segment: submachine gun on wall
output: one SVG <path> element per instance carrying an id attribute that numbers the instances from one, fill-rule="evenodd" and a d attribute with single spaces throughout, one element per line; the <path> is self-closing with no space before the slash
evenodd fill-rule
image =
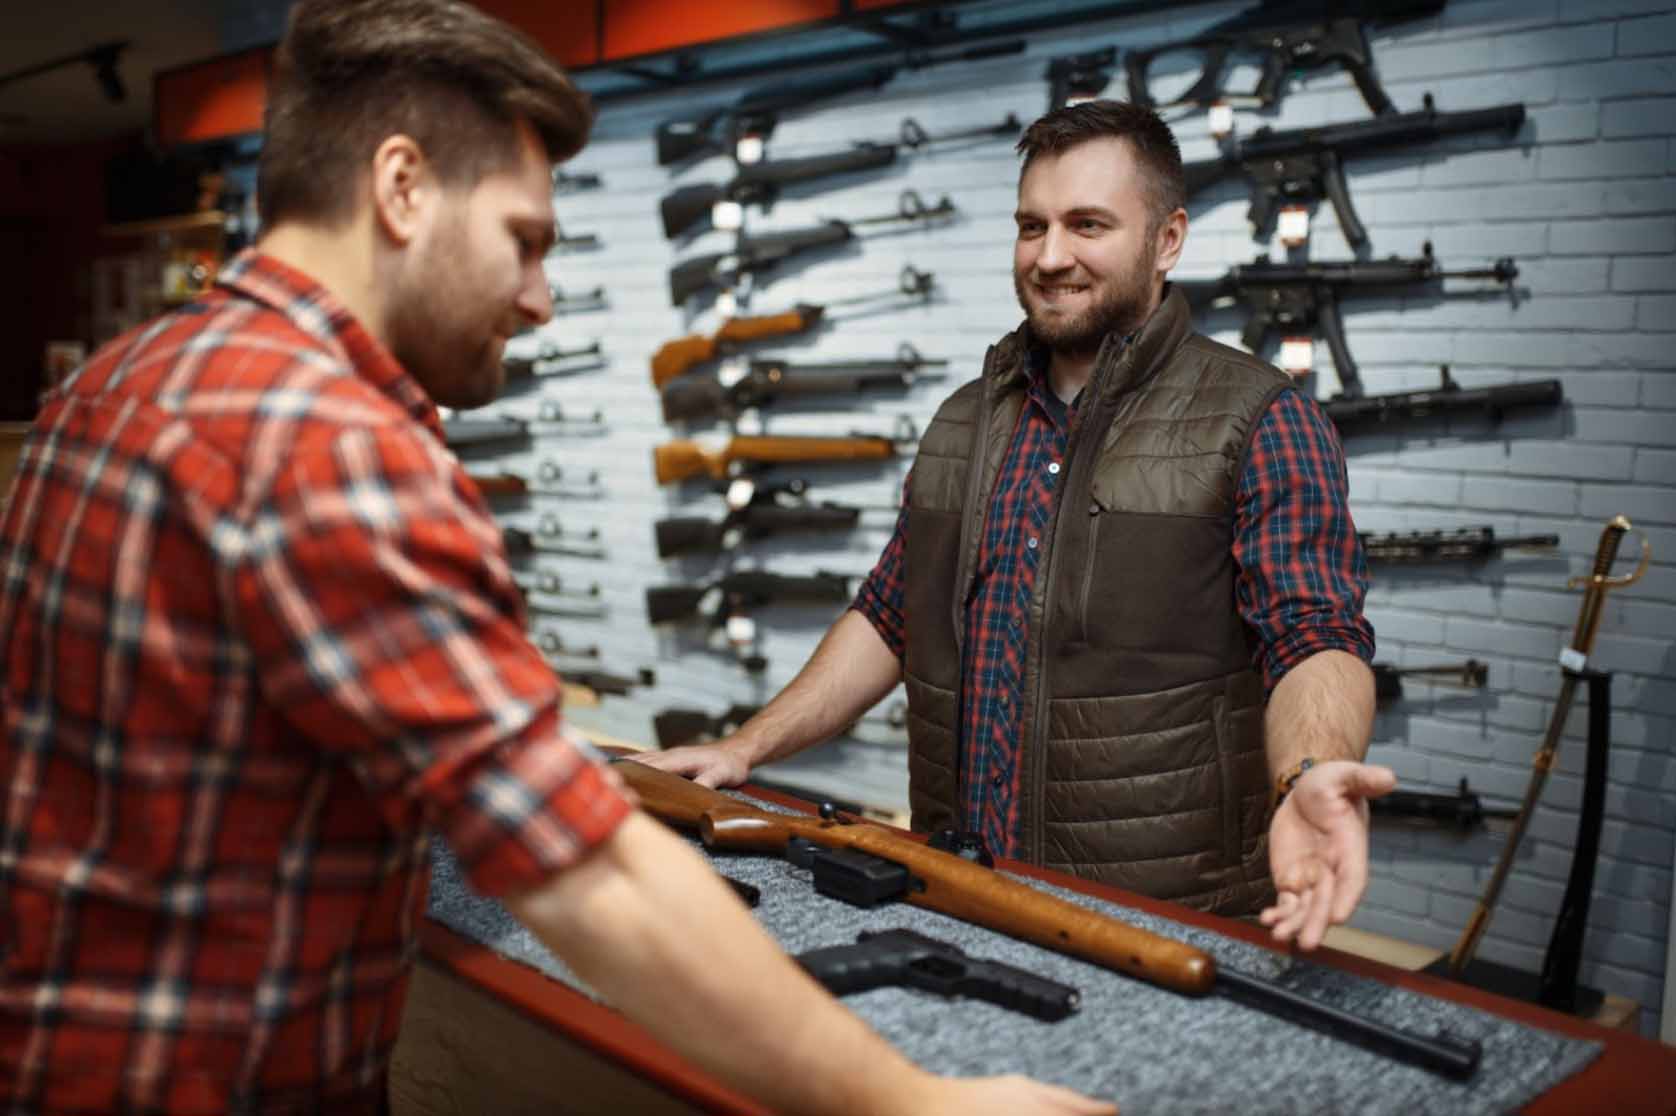
<path id="1" fill-rule="evenodd" d="M 733 179 L 726 184 L 700 183 L 683 186 L 661 199 L 660 212 L 666 237 L 673 239 L 702 225 L 718 203 L 726 202 L 770 208 L 784 187 L 835 176 L 879 169 L 892 165 L 904 150 L 915 151 L 930 145 L 965 140 L 1016 136 L 1023 126 L 1011 113 L 998 124 L 933 135 L 929 134 L 911 118 L 903 121 L 900 138 L 893 143 L 862 142 L 849 149 L 828 154 L 743 165 Z"/>
<path id="2" fill-rule="evenodd" d="M 1515 133 L 1525 121 L 1523 104 L 1507 104 L 1465 112 L 1438 112 L 1427 94 L 1424 108 L 1415 112 L 1382 115 L 1364 121 L 1282 131 L 1264 127 L 1248 137 L 1231 141 L 1222 157 L 1188 162 L 1183 166 L 1188 197 L 1237 173 L 1243 175 L 1253 186 L 1248 218 L 1256 235 L 1266 235 L 1281 203 L 1305 204 L 1330 198 L 1346 241 L 1356 247 L 1368 241 L 1366 231 L 1354 209 L 1342 167 L 1343 159 L 1387 149 L 1437 141 L 1444 136 L 1498 130 Z"/>
<path id="3" fill-rule="evenodd" d="M 1438 265 L 1428 242 L 1421 258 L 1276 264 L 1266 259 L 1233 267 L 1219 280 L 1174 280 L 1195 310 L 1227 298 L 1237 301 L 1250 312 L 1240 340 L 1255 353 L 1272 332 L 1320 333 L 1325 337 L 1341 382 L 1341 393 L 1322 405 L 1341 433 L 1355 433 L 1370 426 L 1450 412 L 1479 412 L 1496 421 L 1508 409 L 1556 405 L 1563 400 L 1563 388 L 1557 379 L 1464 389 L 1452 380 L 1445 365 L 1439 389 L 1367 396 L 1345 335 L 1338 303 L 1343 296 L 1425 285 L 1452 278 L 1486 279 L 1509 285 L 1519 275 L 1514 261 L 1505 257 L 1484 268 L 1445 270 Z"/>
<path id="4" fill-rule="evenodd" d="M 666 120 L 658 125 L 655 132 L 657 164 L 666 166 L 705 156 L 731 152 L 739 139 L 748 135 L 771 136 L 781 113 L 800 109 L 819 102 L 887 84 L 903 69 L 917 70 L 948 62 L 976 60 L 1018 53 L 1025 49 L 1023 40 L 1010 40 L 943 53 L 909 51 L 900 64 L 872 65 L 815 78 L 767 86 L 746 92 L 735 103 L 697 115 Z"/>
<path id="5" fill-rule="evenodd" d="M 1405 22 L 1436 14 L 1443 9 L 1447 0 L 1264 0 L 1258 6 L 1210 28 L 1193 38 L 1128 52 L 1125 59 L 1131 102 L 1145 107 L 1208 106 L 1222 101 L 1266 108 L 1278 102 L 1284 80 L 1291 74 L 1337 65 L 1348 70 L 1369 108 L 1377 115 L 1395 113 L 1395 107 L 1374 74 L 1367 36 L 1367 25 Z M 1149 71 L 1156 58 L 1177 53 L 1196 53 L 1202 60 L 1198 78 L 1181 96 L 1163 105 L 1157 104 L 1149 91 Z M 1254 89 L 1247 93 L 1229 92 L 1224 85 L 1230 60 L 1260 55 L 1261 73 Z"/>

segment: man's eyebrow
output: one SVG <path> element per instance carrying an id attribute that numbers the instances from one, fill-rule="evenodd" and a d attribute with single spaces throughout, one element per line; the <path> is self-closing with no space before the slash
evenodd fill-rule
<path id="1" fill-rule="evenodd" d="M 1064 213 L 1067 219 L 1082 217 L 1096 217 L 1116 224 L 1120 220 L 1115 212 L 1105 207 L 1089 205 L 1072 208 Z M 1034 210 L 1018 208 L 1013 216 L 1016 223 L 1029 219 L 1042 220 L 1041 215 Z"/>
<path id="2" fill-rule="evenodd" d="M 557 240 L 556 221 L 532 217 L 514 216 L 511 220 L 516 230 L 523 234 L 529 235 L 539 243 L 543 251 L 543 255 L 553 247 Z"/>

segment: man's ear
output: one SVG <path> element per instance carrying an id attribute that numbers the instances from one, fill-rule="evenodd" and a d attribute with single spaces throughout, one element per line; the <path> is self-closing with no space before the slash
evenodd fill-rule
<path id="1" fill-rule="evenodd" d="M 434 172 L 417 142 L 403 133 L 388 136 L 378 147 L 372 159 L 371 178 L 373 213 L 378 226 L 396 244 L 404 246 L 416 237 L 429 219 L 437 197 L 437 184 Z"/>
<path id="2" fill-rule="evenodd" d="M 1158 230 L 1155 247 L 1157 251 L 1157 270 L 1162 274 L 1172 270 L 1178 261 L 1183 250 L 1188 228 L 1188 217 L 1185 209 L 1177 208 L 1166 219 Z"/>

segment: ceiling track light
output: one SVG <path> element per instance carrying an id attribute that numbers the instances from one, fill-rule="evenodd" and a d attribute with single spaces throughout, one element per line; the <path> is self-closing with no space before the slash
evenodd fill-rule
<path id="1" fill-rule="evenodd" d="M 95 77 L 106 98 L 114 103 L 125 100 L 126 90 L 117 67 L 121 52 L 132 44 L 129 39 L 104 43 L 73 54 L 11 72 L 0 76 L 1 87 L 66 66 L 84 62 L 93 68 Z"/>

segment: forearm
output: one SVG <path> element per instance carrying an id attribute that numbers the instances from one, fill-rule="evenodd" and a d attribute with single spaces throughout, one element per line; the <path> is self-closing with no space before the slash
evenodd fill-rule
<path id="1" fill-rule="evenodd" d="M 507 907 L 592 988 L 674 1050 L 737 1089 L 784 1113 L 915 1112 L 915 1096 L 932 1081 L 829 997 L 769 939 L 690 847 L 638 812 L 586 860 L 535 891 L 509 900 Z"/>
<path id="2" fill-rule="evenodd" d="M 833 737 L 875 705 L 901 680 L 902 665 L 867 619 L 855 610 L 847 610 L 828 632 L 798 675 L 729 741 L 753 767 L 785 757 Z"/>
<path id="3" fill-rule="evenodd" d="M 1375 700 L 1373 673 L 1358 656 L 1340 650 L 1322 650 L 1297 663 L 1279 680 L 1271 694 L 1265 717 L 1266 752 L 1271 778 L 1285 772 L 1307 757 L 1319 762 L 1339 759 L 1361 761 L 1366 754 L 1372 728 Z"/>

